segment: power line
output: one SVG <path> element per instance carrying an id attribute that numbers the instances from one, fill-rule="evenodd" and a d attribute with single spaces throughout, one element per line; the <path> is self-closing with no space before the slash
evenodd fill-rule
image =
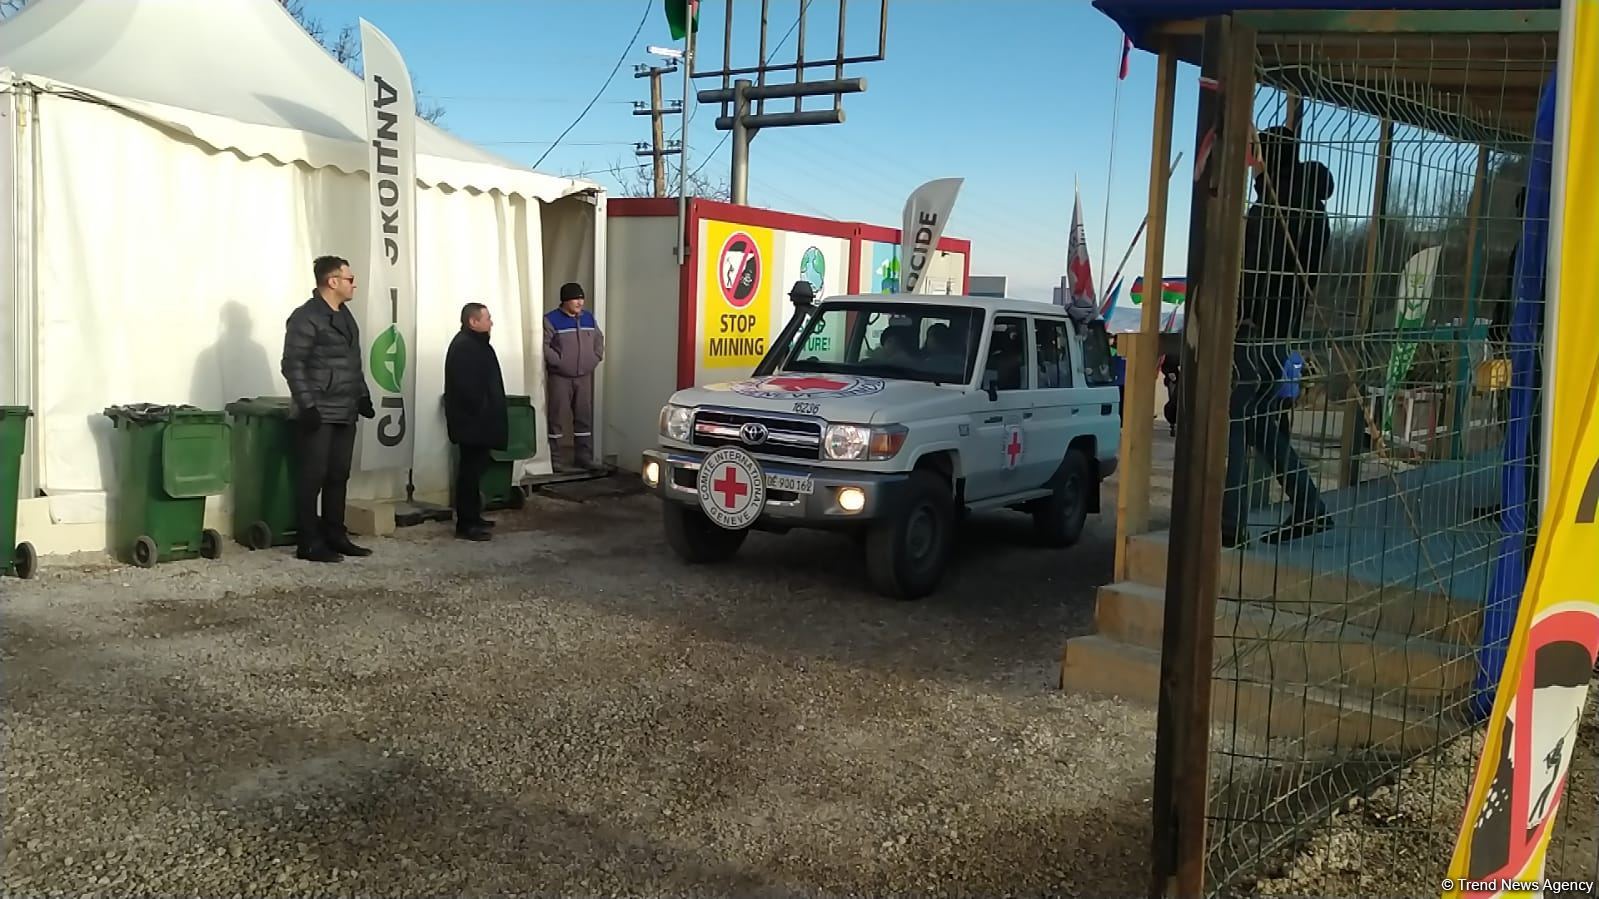
<path id="1" fill-rule="evenodd" d="M 618 58 L 611 72 L 599 90 L 579 115 L 533 165 L 535 170 L 560 143 L 562 139 L 576 127 L 601 98 L 632 51 L 651 13 L 655 7 L 655 0 L 646 0 L 644 12 L 632 37 L 626 48 Z"/>

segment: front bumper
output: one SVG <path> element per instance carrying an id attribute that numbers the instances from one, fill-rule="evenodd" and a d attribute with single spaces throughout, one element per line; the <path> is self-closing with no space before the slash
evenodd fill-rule
<path id="1" fill-rule="evenodd" d="M 757 462 L 767 480 L 766 498 L 759 521 L 792 526 L 837 527 L 889 517 L 898 506 L 909 483 L 909 474 L 850 471 L 774 462 L 758 458 Z M 643 451 L 642 476 L 646 489 L 665 500 L 698 507 L 700 500 L 697 485 L 702 462 L 708 453 L 694 451 L 657 449 Z M 846 488 L 858 488 L 864 497 L 863 507 L 852 513 L 839 504 L 839 493 Z M 809 478 L 813 487 L 808 494 L 772 486 L 772 478 Z M 652 484 L 649 477 L 652 462 L 657 473 L 656 482 Z"/>

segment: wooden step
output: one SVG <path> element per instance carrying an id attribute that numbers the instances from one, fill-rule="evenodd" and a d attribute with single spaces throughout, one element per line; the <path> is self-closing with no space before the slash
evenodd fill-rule
<path id="1" fill-rule="evenodd" d="M 1219 567 L 1219 593 L 1225 598 L 1270 604 L 1280 612 L 1312 616 L 1410 638 L 1426 638 L 1453 645 L 1475 646 L 1479 638 L 1481 626 L 1481 606 L 1434 592 L 1404 586 L 1368 584 L 1340 571 L 1313 572 L 1283 565 L 1269 555 L 1224 548 Z M 1126 553 L 1128 580 L 1164 589 L 1169 559 L 1169 532 L 1130 537 Z"/>
<path id="2" fill-rule="evenodd" d="M 1254 680 L 1314 686 L 1337 685 L 1369 691 L 1371 697 L 1393 705 L 1434 712 L 1462 701 L 1471 690 L 1476 671 L 1473 651 L 1426 639 L 1409 639 L 1389 633 L 1276 610 L 1265 604 L 1220 600 L 1217 609 L 1214 656 L 1219 666 L 1231 661 Z M 1100 635 L 1159 652 L 1161 648 L 1166 605 L 1163 590 L 1134 582 L 1120 582 L 1099 588 L 1096 615 Z"/>
<path id="3" fill-rule="evenodd" d="M 1460 731 L 1463 726 L 1450 715 L 1421 713 L 1373 701 L 1355 691 L 1282 686 L 1257 682 L 1233 669 L 1225 668 L 1212 677 L 1211 719 L 1231 729 L 1246 729 L 1263 740 L 1290 740 L 1338 755 L 1365 749 L 1414 752 L 1430 747 Z M 1062 655 L 1061 689 L 1121 698 L 1149 705 L 1159 704 L 1160 652 L 1095 634 L 1070 639 Z"/>

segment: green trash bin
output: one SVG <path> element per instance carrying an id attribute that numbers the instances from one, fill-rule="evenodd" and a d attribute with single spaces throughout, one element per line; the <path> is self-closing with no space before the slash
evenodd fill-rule
<path id="1" fill-rule="evenodd" d="M 295 424 L 290 418 L 291 402 L 289 397 L 264 396 L 240 399 L 224 407 L 230 418 L 230 433 L 233 495 L 231 523 L 234 540 L 253 550 L 295 544 L 297 540 Z"/>
<path id="2" fill-rule="evenodd" d="M 525 502 L 525 493 L 511 481 L 515 461 L 533 458 L 537 453 L 537 418 L 530 397 L 522 395 L 508 395 L 507 399 L 508 433 L 506 449 L 491 451 L 489 464 L 480 482 L 485 511 L 522 508 Z M 458 448 L 451 447 L 452 465 L 459 465 Z M 454 481 L 452 477 L 452 501 Z"/>
<path id="3" fill-rule="evenodd" d="M 19 499 L 19 486 L 22 456 L 25 446 L 27 420 L 33 413 L 26 407 L 0 406 L 0 575 L 14 575 L 24 579 L 32 578 L 37 571 L 37 555 L 29 543 L 16 543 L 16 523 Z"/>
<path id="4" fill-rule="evenodd" d="M 113 421 L 115 432 L 114 458 L 118 477 L 112 517 L 113 552 L 120 560 L 148 568 L 162 562 L 202 557 L 216 560 L 222 553 L 222 537 L 217 531 L 204 528 L 205 497 L 223 493 L 231 476 L 228 429 L 223 412 L 201 410 L 191 406 L 135 405 L 108 407 L 103 413 Z"/>
<path id="5" fill-rule="evenodd" d="M 537 453 L 537 427 L 536 414 L 530 397 L 523 395 L 508 395 L 507 399 L 508 433 L 506 449 L 491 451 L 489 465 L 481 482 L 485 503 L 484 510 L 521 509 L 525 502 L 525 496 L 520 487 L 512 484 L 514 462 L 534 457 Z"/>

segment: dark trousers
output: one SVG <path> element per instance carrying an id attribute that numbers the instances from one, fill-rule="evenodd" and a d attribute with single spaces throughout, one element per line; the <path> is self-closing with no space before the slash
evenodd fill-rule
<path id="1" fill-rule="evenodd" d="M 462 445 L 458 447 L 458 459 L 454 495 L 456 531 L 464 532 L 483 520 L 482 480 L 490 462 L 490 450 L 485 447 Z"/>
<path id="2" fill-rule="evenodd" d="M 345 520 L 347 484 L 351 471 L 356 431 L 354 422 L 339 424 L 323 423 L 313 429 L 300 428 L 297 437 L 298 466 L 299 476 L 297 487 L 298 546 L 302 551 L 327 546 L 329 542 L 347 539 Z M 320 495 L 320 515 L 317 507 Z"/>
<path id="3" fill-rule="evenodd" d="M 1291 444 L 1288 410 L 1292 404 L 1275 396 L 1288 350 L 1278 344 L 1240 343 L 1235 349 L 1232 390 L 1229 401 L 1229 423 L 1222 517 L 1223 534 L 1242 532 L 1248 518 L 1248 454 L 1252 449 L 1269 465 L 1282 487 L 1295 519 L 1307 519 L 1324 513 L 1325 507 L 1313 479 Z"/>
<path id="4" fill-rule="evenodd" d="M 575 463 L 581 466 L 590 464 L 593 460 L 592 446 L 593 442 L 593 374 L 571 379 L 549 371 L 546 378 L 547 426 L 553 461 L 559 455 L 558 444 L 568 434 L 572 435 Z"/>

